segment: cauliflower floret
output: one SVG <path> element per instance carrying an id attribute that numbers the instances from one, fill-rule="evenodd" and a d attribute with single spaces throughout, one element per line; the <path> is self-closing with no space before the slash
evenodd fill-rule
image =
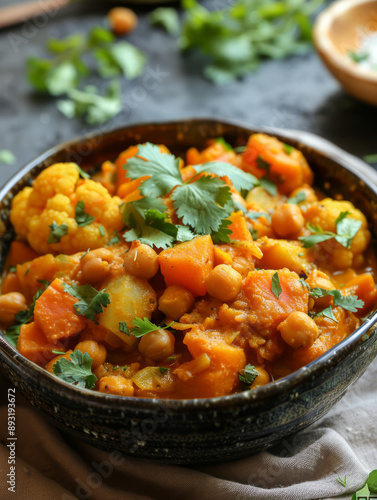
<path id="1" fill-rule="evenodd" d="M 35 181 L 33 187 L 27 187 L 15 196 L 12 204 L 11 215 L 11 221 L 18 235 L 27 240 L 32 248 L 41 254 L 48 253 L 56 253 L 73 254 L 90 248 L 93 249 L 105 246 L 113 235 L 114 231 L 119 231 L 122 227 L 122 220 L 119 206 L 121 202 L 120 197 L 112 197 L 104 187 L 91 180 L 80 180 L 77 167 L 71 163 L 60 163 L 52 166 L 43 171 Z M 83 227 L 78 226 L 75 217 L 76 206 L 79 201 L 83 201 L 85 205 L 85 213 L 95 217 L 95 221 Z M 68 225 L 68 233 L 62 237 L 58 243 L 48 243 L 50 232 L 50 226 L 54 222 L 59 226 L 64 223 Z"/>
<path id="2" fill-rule="evenodd" d="M 345 248 L 333 239 L 325 242 L 321 244 L 326 253 L 326 257 L 333 266 L 339 269 L 345 269 L 354 265 L 360 265 L 360 254 L 364 252 L 368 246 L 371 238 L 371 234 L 367 227 L 367 220 L 363 213 L 359 210 L 349 201 L 339 201 L 327 198 L 311 205 L 311 207 L 306 211 L 305 216 L 306 220 L 315 226 L 319 225 L 324 231 L 337 232 L 336 225 L 336 220 L 342 212 L 349 212 L 349 217 L 362 222 L 361 227 L 354 237 L 351 244 L 350 249 Z"/>

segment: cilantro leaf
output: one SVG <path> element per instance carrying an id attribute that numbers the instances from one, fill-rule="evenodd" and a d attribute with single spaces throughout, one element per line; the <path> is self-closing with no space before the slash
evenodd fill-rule
<path id="1" fill-rule="evenodd" d="M 234 186 L 238 191 L 244 189 L 248 191 L 259 184 L 258 179 L 254 176 L 228 163 L 222 162 L 212 161 L 214 162 L 208 162 L 204 164 L 196 165 L 195 164 L 194 168 L 197 174 L 205 172 L 214 174 L 220 177 L 226 176 L 230 179 Z"/>
<path id="2" fill-rule="evenodd" d="M 133 335 L 138 338 L 139 338 L 149 333 L 157 330 L 161 328 L 166 329 L 170 327 L 173 323 L 173 322 L 163 327 L 156 325 L 152 323 L 145 317 L 143 321 L 141 318 L 135 318 L 132 322 L 133 326 L 135 327 L 131 329 L 129 333 Z"/>
<path id="3" fill-rule="evenodd" d="M 118 231 L 114 231 L 114 236 L 109 240 L 108 245 L 111 246 L 121 241 L 121 240 L 117 232 Z"/>
<path id="4" fill-rule="evenodd" d="M 153 25 L 160 26 L 166 30 L 170 35 L 174 35 L 178 34 L 180 30 L 180 26 L 179 19 L 176 9 L 169 7 L 159 7 L 151 12 L 148 16 L 149 22 Z"/>
<path id="5" fill-rule="evenodd" d="M 253 365 L 249 364 L 247 364 L 244 369 L 244 371 L 243 375 L 240 373 L 238 373 L 239 380 L 250 387 L 253 383 L 256 378 L 258 377 L 259 373 Z"/>
<path id="6" fill-rule="evenodd" d="M 122 110 L 122 105 L 120 87 L 118 81 L 112 81 L 109 85 L 103 96 L 99 95 L 95 87 L 86 87 L 83 91 L 73 88 L 67 91 L 68 100 L 57 101 L 57 107 L 62 114 L 68 118 L 72 118 L 76 116 L 81 117 L 85 117 L 86 122 L 91 125 L 102 124 L 117 115 Z"/>
<path id="7" fill-rule="evenodd" d="M 336 221 L 336 227 L 337 233 L 325 231 L 319 226 L 314 226 L 309 223 L 307 225 L 308 229 L 312 231 L 314 234 L 298 238 L 302 243 L 304 248 L 312 248 L 315 244 L 323 242 L 333 238 L 346 248 L 350 248 L 352 241 L 354 237 L 362 226 L 362 222 L 358 220 L 348 217 L 349 212 L 341 212 Z"/>
<path id="8" fill-rule="evenodd" d="M 119 330 L 127 335 L 129 335 L 129 329 L 127 323 L 124 321 L 120 322 L 119 323 Z"/>
<path id="9" fill-rule="evenodd" d="M 170 154 L 161 153 L 159 147 L 150 143 L 143 145 L 138 145 L 138 151 L 137 155 L 127 160 L 127 163 L 123 166 L 127 171 L 127 176 L 134 180 L 146 175 L 151 177 L 142 183 L 142 194 L 151 195 L 155 197 L 163 196 L 170 192 L 174 187 L 183 183 L 179 167 L 180 159 Z"/>
<path id="10" fill-rule="evenodd" d="M 283 147 L 286 154 L 289 155 L 290 155 L 294 148 L 294 147 L 289 145 L 285 143 L 283 143 Z"/>
<path id="11" fill-rule="evenodd" d="M 178 217 L 182 218 L 183 223 L 194 228 L 196 233 L 201 234 L 209 234 L 218 231 L 221 226 L 223 220 L 229 215 L 224 206 L 231 198 L 231 192 L 229 187 L 220 179 L 207 176 L 203 176 L 192 183 L 181 186 L 173 192 L 172 198 L 174 207 Z"/>
<path id="12" fill-rule="evenodd" d="M 93 389 L 97 378 L 91 371 L 92 359 L 85 351 L 84 355 L 80 350 L 76 350 L 69 355 L 70 361 L 62 356 L 53 366 L 53 371 L 56 376 L 69 383 L 81 388 Z"/>
<path id="13" fill-rule="evenodd" d="M 256 220 L 261 217 L 265 217 L 268 220 L 270 220 L 270 218 L 269 214 L 265 212 L 252 211 L 248 211 L 245 213 L 245 217 L 250 219 L 252 220 Z"/>
<path id="14" fill-rule="evenodd" d="M 306 200 L 306 193 L 303 191 L 298 191 L 297 195 L 293 197 L 288 198 L 287 203 L 292 204 L 298 204 Z"/>
<path id="15" fill-rule="evenodd" d="M 48 243 L 51 244 L 55 243 L 59 243 L 62 237 L 69 233 L 68 232 L 69 226 L 65 223 L 61 223 L 63 224 L 59 225 L 54 221 L 50 226 L 49 224 L 50 231 L 48 239 Z"/>
<path id="16" fill-rule="evenodd" d="M 316 287 L 309 292 L 310 296 L 314 298 L 318 298 L 328 296 L 334 296 L 334 305 L 339 306 L 343 308 L 352 312 L 357 312 L 357 310 L 363 308 L 364 302 L 355 295 L 351 295 L 343 296 L 340 291 L 336 289 L 332 290 L 328 290 Z"/>
<path id="17" fill-rule="evenodd" d="M 271 166 L 268 162 L 266 162 L 259 154 L 256 160 L 257 166 L 257 168 L 264 170 L 266 170 L 267 173 L 269 173 Z"/>
<path id="18" fill-rule="evenodd" d="M 92 223 L 95 219 L 95 217 L 91 216 L 87 213 L 85 211 L 85 206 L 84 202 L 80 200 L 77 204 L 76 206 L 75 213 L 75 219 L 77 223 L 78 226 L 83 227 L 88 225 Z"/>
<path id="19" fill-rule="evenodd" d="M 74 306 L 76 314 L 84 316 L 89 319 L 94 321 L 96 319 L 96 315 L 103 312 L 103 308 L 110 304 L 110 295 L 103 290 L 102 291 L 98 291 L 88 284 L 80 286 L 74 284 L 70 285 L 63 283 L 64 290 L 71 295 L 80 300 Z"/>
<path id="20" fill-rule="evenodd" d="M 331 305 L 314 315 L 314 317 L 319 317 L 323 316 L 328 318 L 338 323 L 338 322 L 333 313 L 332 307 Z"/>
<path id="21" fill-rule="evenodd" d="M 275 272 L 272 277 L 271 288 L 271 290 L 278 300 L 282 292 L 281 284 L 280 283 L 279 276 L 278 272 Z"/>
<path id="22" fill-rule="evenodd" d="M 178 232 L 178 228 L 173 224 L 165 221 L 167 215 L 166 213 L 162 213 L 155 209 L 149 209 L 145 211 L 145 220 L 146 224 L 151 226 L 155 228 L 172 237 L 174 241 L 177 238 Z"/>
<path id="23" fill-rule="evenodd" d="M 253 228 L 254 229 L 249 229 L 249 231 L 252 237 L 253 241 L 257 241 L 258 239 L 258 233 L 257 229 Z"/>
<path id="24" fill-rule="evenodd" d="M 159 370 L 161 374 L 164 374 L 169 371 L 169 369 L 165 367 L 159 367 Z"/>
<path id="25" fill-rule="evenodd" d="M 232 151 L 233 150 L 232 146 L 228 143 L 227 143 L 223 137 L 218 137 L 215 142 L 221 144 L 224 148 L 224 149 L 228 151 Z"/>
<path id="26" fill-rule="evenodd" d="M 74 164 L 77 168 L 79 172 L 79 174 L 83 177 L 81 178 L 88 179 L 90 178 L 90 175 L 82 169 L 81 168 L 78 164 Z"/>
<path id="27" fill-rule="evenodd" d="M 14 164 L 16 160 L 14 154 L 9 150 L 0 150 L 0 163 L 1 163 L 9 165 Z"/>
<path id="28" fill-rule="evenodd" d="M 139 49 L 126 41 L 121 42 L 94 50 L 94 55 L 99 65 L 98 72 L 104 78 L 118 76 L 122 74 L 128 79 L 133 79 L 141 75 L 144 69 L 146 62 L 146 58 L 143 52 Z"/>
<path id="29" fill-rule="evenodd" d="M 217 231 L 212 232 L 211 237 L 214 243 L 220 244 L 221 243 L 227 243 L 231 241 L 230 238 L 231 233 L 232 235 L 232 230 L 227 228 L 230 224 L 231 226 L 232 221 L 228 219 L 225 219 L 221 221 L 221 225 Z"/>
<path id="30" fill-rule="evenodd" d="M 275 196 L 277 195 L 277 187 L 275 183 L 266 177 L 264 176 L 263 175 L 259 181 L 260 185 L 260 186 L 264 188 L 270 195 Z"/>

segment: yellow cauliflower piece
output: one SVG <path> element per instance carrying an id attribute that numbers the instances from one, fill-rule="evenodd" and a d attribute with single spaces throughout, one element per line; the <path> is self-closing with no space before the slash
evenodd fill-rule
<path id="1" fill-rule="evenodd" d="M 325 252 L 322 259 L 327 260 L 335 267 L 339 269 L 345 269 L 354 265 L 360 265 L 360 255 L 365 251 L 369 244 L 371 237 L 366 218 L 363 213 L 359 210 L 349 201 L 338 201 L 330 198 L 326 198 L 311 205 L 304 215 L 307 221 L 315 226 L 318 225 L 325 231 L 336 233 L 336 220 L 342 212 L 349 212 L 349 217 L 361 221 L 362 224 L 352 241 L 350 249 L 345 248 L 334 239 L 325 242 L 321 244 Z"/>
<path id="2" fill-rule="evenodd" d="M 71 163 L 59 163 L 48 168 L 41 173 L 35 181 L 33 187 L 27 187 L 17 194 L 13 200 L 10 217 L 17 234 L 27 240 L 32 248 L 40 254 L 51 253 L 73 254 L 78 252 L 105 246 L 113 235 L 114 231 L 119 231 L 122 227 L 121 213 L 119 207 L 121 201 L 119 197 L 112 197 L 103 186 L 89 179 L 81 180 L 76 165 Z M 85 212 L 96 218 L 93 222 L 83 227 L 78 226 L 75 217 L 76 206 L 79 201 L 83 201 L 85 205 Z M 60 238 L 60 242 L 49 244 L 50 226 L 54 221 L 58 226 L 64 223 L 68 225 L 68 233 Z"/>

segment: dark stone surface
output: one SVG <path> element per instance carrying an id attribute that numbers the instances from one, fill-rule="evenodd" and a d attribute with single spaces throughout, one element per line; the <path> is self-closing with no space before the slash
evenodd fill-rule
<path id="1" fill-rule="evenodd" d="M 194 117 L 214 117 L 240 120 L 250 124 L 300 129 L 310 131 L 327 138 L 348 151 L 360 156 L 377 152 L 377 136 L 376 131 L 377 109 L 359 102 L 346 95 L 324 67 L 315 52 L 281 61 L 269 61 L 263 64 L 258 71 L 242 80 L 223 87 L 217 87 L 202 77 L 200 60 L 196 56 L 182 57 L 177 49 L 176 40 L 165 33 L 149 26 L 146 17 L 149 8 L 140 7 L 135 9 L 140 15 L 139 28 L 126 39 L 145 51 L 149 58 L 147 73 L 152 74 L 158 67 L 161 75 L 153 86 L 151 76 L 147 81 L 144 76 L 129 82 L 122 79 L 124 111 L 110 123 L 105 125 L 105 130 L 126 124 Z M 77 32 L 86 32 L 94 25 L 104 23 L 108 5 L 102 7 L 90 5 L 71 7 L 49 19 L 38 18 L 34 21 L 0 32 L 0 149 L 10 149 L 16 154 L 17 162 L 11 166 L 0 165 L 0 185 L 4 184 L 20 167 L 43 151 L 61 142 L 95 130 L 76 119 L 69 120 L 62 116 L 56 108 L 54 99 L 35 95 L 25 80 L 25 59 L 29 56 L 45 56 L 45 42 L 50 37 L 62 37 Z M 107 84 L 94 77 L 91 81 L 103 89 Z M 10 0 L 0 0 L 0 7 L 13 2 Z"/>

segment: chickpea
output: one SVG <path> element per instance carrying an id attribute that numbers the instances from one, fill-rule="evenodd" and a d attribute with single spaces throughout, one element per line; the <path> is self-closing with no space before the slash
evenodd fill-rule
<path id="1" fill-rule="evenodd" d="M 278 326 L 281 336 L 286 343 L 295 349 L 302 347 L 310 347 L 318 337 L 319 333 L 318 325 L 306 314 L 302 312 L 294 311 Z"/>
<path id="2" fill-rule="evenodd" d="M 193 295 L 190 291 L 185 288 L 181 286 L 172 285 L 166 288 L 159 300 L 159 310 L 163 312 L 166 316 L 173 319 L 177 319 L 181 318 L 184 314 L 190 311 L 194 305 L 195 299 Z"/>
<path id="3" fill-rule="evenodd" d="M 293 191 L 291 192 L 290 197 L 295 197 L 300 193 L 304 193 L 305 195 L 305 200 L 303 200 L 303 203 L 313 203 L 317 201 L 318 201 L 318 199 L 312 187 L 307 184 L 303 184 L 301 187 L 297 188 Z"/>
<path id="4" fill-rule="evenodd" d="M 93 360 L 92 365 L 92 370 L 103 364 L 106 360 L 107 354 L 107 350 L 102 344 L 98 344 L 95 340 L 86 340 L 82 342 L 79 342 L 76 346 L 74 350 L 79 350 L 83 353 L 87 353 Z"/>
<path id="5" fill-rule="evenodd" d="M 270 376 L 268 372 L 264 369 L 261 367 L 255 367 L 255 370 L 258 371 L 258 375 L 252 384 L 250 388 L 252 389 L 256 389 L 258 387 L 265 385 L 271 381 Z"/>
<path id="6" fill-rule="evenodd" d="M 123 7 L 115 7 L 109 11 L 108 16 L 108 21 L 113 32 L 117 35 L 123 35 L 128 33 L 134 30 L 138 23 L 138 19 L 135 13 L 131 9 Z"/>
<path id="7" fill-rule="evenodd" d="M 146 279 L 152 278 L 157 272 L 159 268 L 157 257 L 157 253 L 148 245 L 142 244 L 138 241 L 133 241 L 129 250 L 124 257 L 124 266 L 126 271 L 135 276 Z"/>
<path id="8" fill-rule="evenodd" d="M 128 397 L 132 397 L 134 394 L 134 389 L 133 384 L 131 380 L 121 376 L 109 375 L 104 377 L 99 380 L 99 392 L 110 394 L 118 395 Z"/>
<path id="9" fill-rule="evenodd" d="M 109 265 L 113 259 L 113 255 L 112 252 L 104 248 L 98 248 L 100 249 L 93 250 L 87 253 L 81 260 L 81 268 L 83 277 L 87 282 L 92 283 L 96 283 L 102 281 L 106 278 L 108 274 L 110 269 Z"/>
<path id="10" fill-rule="evenodd" d="M 173 334 L 166 330 L 162 329 L 158 329 L 147 334 L 142 337 L 139 343 L 139 351 L 146 357 L 156 361 L 164 359 L 170 356 L 174 353 L 174 349 L 175 339 Z"/>
<path id="11" fill-rule="evenodd" d="M 315 288 L 320 288 L 326 290 L 332 290 L 336 289 L 326 274 L 318 270 L 314 270 L 309 276 L 306 281 L 312 289 Z M 313 298 L 314 302 L 314 306 L 322 309 L 327 307 L 333 303 L 333 296 L 324 296 L 326 297 Z"/>
<path id="12" fill-rule="evenodd" d="M 297 205 L 293 204 L 285 203 L 281 207 L 277 208 L 272 216 L 271 220 L 271 224 L 272 228 L 277 235 L 281 237 L 285 237 L 292 236 L 296 234 L 304 227 L 305 221 L 300 209 Z"/>
<path id="13" fill-rule="evenodd" d="M 222 264 L 215 267 L 209 274 L 205 282 L 207 292 L 212 296 L 225 302 L 233 300 L 237 296 L 240 291 L 242 283 L 242 275 L 230 266 L 225 264 Z"/>
<path id="14" fill-rule="evenodd" d="M 17 313 L 28 308 L 24 295 L 18 292 L 10 292 L 0 296 L 0 323 L 6 327 L 11 326 L 15 321 L 15 317 Z"/>

